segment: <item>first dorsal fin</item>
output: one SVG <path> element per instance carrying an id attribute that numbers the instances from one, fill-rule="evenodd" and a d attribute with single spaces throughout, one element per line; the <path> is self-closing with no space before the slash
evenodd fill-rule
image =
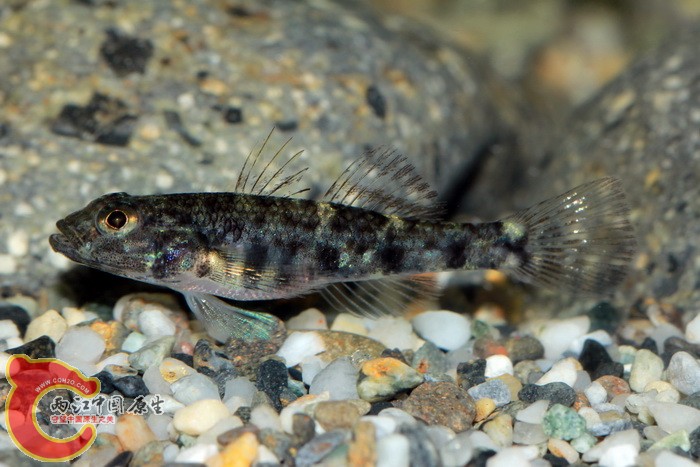
<path id="1" fill-rule="evenodd" d="M 323 197 L 324 201 L 354 206 L 383 213 L 389 215 L 396 215 L 408 218 L 435 220 L 441 217 L 443 210 L 436 202 L 437 194 L 422 178 L 404 156 L 391 149 L 385 148 L 377 148 L 368 151 L 349 166 L 332 185 Z"/>
<path id="2" fill-rule="evenodd" d="M 288 158 L 282 166 L 277 167 L 275 161 L 291 141 L 291 137 L 282 144 L 269 161 L 265 162 L 263 155 L 266 147 L 274 132 L 274 126 L 264 140 L 257 151 L 253 150 L 247 156 L 238 177 L 235 188 L 236 192 L 258 195 L 272 195 L 284 197 L 293 197 L 309 190 L 310 188 L 294 189 L 308 168 L 304 168 L 292 173 L 288 173 L 290 164 L 302 154 L 303 150 L 298 151 Z M 258 161 L 263 165 L 257 173 Z"/>

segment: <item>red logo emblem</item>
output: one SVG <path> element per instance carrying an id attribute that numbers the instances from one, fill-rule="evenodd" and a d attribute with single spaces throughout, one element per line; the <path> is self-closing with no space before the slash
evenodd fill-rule
<path id="1" fill-rule="evenodd" d="M 47 392 L 57 389 L 67 389 L 86 399 L 92 398 L 100 392 L 100 381 L 93 377 L 86 377 L 77 369 L 59 360 L 53 359 L 32 359 L 24 355 L 12 355 L 7 363 L 6 376 L 11 388 L 6 401 L 6 423 L 9 435 L 17 447 L 28 456 L 37 460 L 50 462 L 65 461 L 75 458 L 85 452 L 92 444 L 96 437 L 96 426 L 88 422 L 73 436 L 63 439 L 50 436 L 41 429 L 37 420 L 37 407 L 39 402 Z"/>

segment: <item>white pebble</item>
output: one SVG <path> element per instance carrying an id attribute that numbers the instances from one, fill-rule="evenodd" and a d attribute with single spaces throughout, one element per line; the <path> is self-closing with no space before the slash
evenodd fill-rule
<path id="1" fill-rule="evenodd" d="M 105 342 L 101 335 L 89 328 L 85 327 L 69 328 L 56 346 L 55 353 L 57 358 L 71 364 L 77 361 L 93 364 L 97 363 L 105 350 Z"/>
<path id="2" fill-rule="evenodd" d="M 128 358 L 128 354 L 123 352 L 119 352 L 103 359 L 95 365 L 98 372 L 103 370 L 107 365 L 111 365 L 124 366 L 124 367 L 129 366 Z"/>
<path id="3" fill-rule="evenodd" d="M 249 405 L 246 405 L 244 399 L 238 396 L 233 396 L 223 401 L 229 411 L 229 413 L 234 414 L 241 407 L 249 407 Z"/>
<path id="4" fill-rule="evenodd" d="M 219 400 L 219 394 L 217 385 L 208 377 L 197 372 L 196 374 L 185 376 L 172 383 L 171 388 L 173 396 L 177 400 L 188 406 L 198 401 L 214 399 Z"/>
<path id="5" fill-rule="evenodd" d="M 504 374 L 513 374 L 513 364 L 509 357 L 504 355 L 493 355 L 486 358 L 485 378 L 491 378 L 500 376 Z"/>
<path id="6" fill-rule="evenodd" d="M 170 336 L 174 335 L 176 331 L 176 324 L 171 320 L 159 309 L 146 309 L 139 314 L 138 319 L 138 326 L 140 331 L 147 337 L 155 337 Z"/>
<path id="7" fill-rule="evenodd" d="M 155 394 L 172 394 L 170 384 L 163 379 L 159 364 L 155 364 L 146 369 L 143 375 L 143 380 L 150 393 Z"/>
<path id="8" fill-rule="evenodd" d="M 332 362 L 315 376 L 309 388 L 309 394 L 319 394 L 328 392 L 330 400 L 360 399 L 357 390 L 358 369 L 352 364 L 348 358 L 339 358 Z"/>
<path id="9" fill-rule="evenodd" d="M 242 406 L 251 407 L 254 396 L 257 392 L 257 389 L 253 383 L 246 377 L 237 377 L 226 381 L 224 399 L 225 401 L 233 397 L 240 397 L 242 401 Z"/>
<path id="10" fill-rule="evenodd" d="M 146 421 L 149 427 L 154 434 L 158 440 L 163 441 L 168 440 L 170 435 L 169 431 L 169 427 L 172 422 L 172 417 L 164 414 L 150 414 Z"/>
<path id="11" fill-rule="evenodd" d="M 376 340 L 391 349 L 397 348 L 400 350 L 416 350 L 420 347 L 421 342 L 415 334 L 410 323 L 403 318 L 395 317 L 384 317 L 371 321 L 367 321 L 369 330 L 367 336 Z"/>
<path id="12" fill-rule="evenodd" d="M 583 454 L 583 462 L 596 462 L 607 467 L 627 467 L 635 464 L 640 448 L 640 438 L 639 433 L 635 430 L 626 430 L 612 434 Z"/>
<path id="13" fill-rule="evenodd" d="M 699 465 L 692 460 L 674 453 L 668 450 L 663 450 L 656 456 L 654 466 L 657 467 L 666 467 L 670 466 L 677 467 L 696 467 Z"/>
<path id="14" fill-rule="evenodd" d="M 4 274 L 8 275 L 16 272 L 17 264 L 16 258 L 8 254 L 0 254 L 0 274 Z"/>
<path id="15" fill-rule="evenodd" d="M 668 381 L 681 393 L 687 395 L 700 391 L 700 365 L 696 359 L 688 353 L 684 351 L 680 351 L 675 353 L 671 358 L 666 372 Z"/>
<path id="16" fill-rule="evenodd" d="M 405 425 L 409 426 L 413 426 L 417 424 L 416 419 L 408 413 L 403 410 L 396 408 L 391 407 L 382 410 L 379 412 L 379 416 L 390 417 L 396 421 L 399 426 Z"/>
<path id="17" fill-rule="evenodd" d="M 547 324 L 538 334 L 539 339 L 545 350 L 545 358 L 552 360 L 559 359 L 562 355 L 569 347 L 573 341 L 587 333 L 590 327 L 590 318 L 586 316 L 580 316 L 570 319 L 549 321 Z"/>
<path id="18" fill-rule="evenodd" d="M 0 339 L 4 339 L 15 338 L 20 336 L 20 332 L 15 323 L 11 320 L 0 320 Z"/>
<path id="19" fill-rule="evenodd" d="M 51 338 L 54 342 L 58 342 L 66 331 L 67 327 L 68 327 L 65 319 L 60 316 L 56 310 L 49 310 L 31 321 L 27 328 L 24 339 L 28 342 L 34 340 L 43 335 L 46 335 Z"/>
<path id="20" fill-rule="evenodd" d="M 278 465 L 280 464 L 279 460 L 272 451 L 263 444 L 260 444 L 258 447 L 257 455 L 253 465 L 267 464 Z"/>
<path id="21" fill-rule="evenodd" d="M 280 418 L 277 412 L 270 406 L 266 404 L 260 404 L 253 408 L 250 415 L 250 423 L 256 425 L 260 430 L 269 429 L 276 431 L 280 431 L 282 430 Z"/>
<path id="22" fill-rule="evenodd" d="M 445 445 L 440 448 L 440 456 L 445 467 L 461 467 L 467 465 L 473 456 L 474 450 L 468 432 L 457 433 L 457 435 Z"/>
<path id="23" fill-rule="evenodd" d="M 179 431 L 183 433 L 195 436 L 204 433 L 212 427 L 219 421 L 230 416 L 226 407 L 221 401 L 213 399 L 206 399 L 204 400 L 199 400 L 175 412 L 173 420 L 173 426 Z"/>
<path id="24" fill-rule="evenodd" d="M 487 467 L 530 467 L 530 461 L 536 458 L 539 452 L 537 446 L 519 446 L 517 447 L 510 447 L 503 449 L 496 453 L 496 455 L 488 459 L 486 463 Z"/>
<path id="25" fill-rule="evenodd" d="M 408 439 L 404 436 L 399 434 L 391 434 L 380 439 L 377 444 L 377 458 L 376 467 L 408 467 L 410 463 L 409 449 L 410 447 Z"/>
<path id="26" fill-rule="evenodd" d="M 398 424 L 397 420 L 394 418 L 386 416 L 370 415 L 362 416 L 361 420 L 370 422 L 374 425 L 376 438 L 380 439 L 386 436 L 395 432 L 397 428 Z"/>
<path id="27" fill-rule="evenodd" d="M 179 410 L 185 407 L 185 405 L 178 401 L 171 395 L 158 395 L 159 399 L 163 402 L 160 406 L 164 414 L 173 414 Z M 155 395 L 150 395 L 145 398 L 149 401 L 157 396 Z"/>
<path id="28" fill-rule="evenodd" d="M 584 392 L 590 403 L 593 406 L 603 403 L 607 401 L 607 392 L 601 384 L 597 382 L 593 382 Z"/>
<path id="29" fill-rule="evenodd" d="M 583 407 L 579 409 L 578 414 L 585 420 L 587 428 L 590 428 L 600 424 L 602 421 L 600 416 L 598 412 L 594 409 L 590 407 Z"/>
<path id="30" fill-rule="evenodd" d="M 96 313 L 83 310 L 73 307 L 64 307 L 61 312 L 61 314 L 67 322 L 68 326 L 74 326 L 78 324 L 98 318 Z"/>
<path id="31" fill-rule="evenodd" d="M 338 331 L 348 332 L 360 335 L 366 336 L 368 331 L 364 323 L 364 319 L 347 313 L 338 314 L 332 323 L 331 330 Z"/>
<path id="32" fill-rule="evenodd" d="M 146 336 L 138 332 L 134 331 L 128 335 L 122 344 L 121 349 L 126 352 L 133 353 L 139 350 L 145 345 L 146 341 Z"/>
<path id="33" fill-rule="evenodd" d="M 576 373 L 577 376 L 573 388 L 576 392 L 581 392 L 590 386 L 591 382 L 591 378 L 589 373 L 583 370 L 578 370 Z"/>
<path id="34" fill-rule="evenodd" d="M 689 434 L 700 425 L 700 410 L 688 406 L 677 404 L 653 401 L 648 404 L 649 411 L 656 421 L 657 425 L 669 433 L 673 433 L 679 430 L 686 430 Z"/>
<path id="35" fill-rule="evenodd" d="M 527 407 L 519 411 L 516 415 L 516 420 L 531 424 L 541 424 L 546 413 L 549 405 L 549 401 L 545 400 L 540 400 L 533 403 Z"/>
<path id="36" fill-rule="evenodd" d="M 700 313 L 687 324 L 685 332 L 686 341 L 696 344 L 700 343 Z"/>
<path id="37" fill-rule="evenodd" d="M 297 331 L 290 334 L 286 339 L 281 347 L 276 353 L 285 360 L 287 367 L 295 366 L 308 357 L 318 354 L 325 351 L 325 345 L 320 335 L 315 332 L 301 332 Z"/>
<path id="38" fill-rule="evenodd" d="M 324 330 L 328 329 L 326 318 L 324 314 L 319 310 L 315 308 L 310 308 L 289 319 L 285 324 L 288 330 L 304 330 L 319 329 Z"/>
<path id="39" fill-rule="evenodd" d="M 542 376 L 535 384 L 539 385 L 543 385 L 555 382 L 562 382 L 573 388 L 577 378 L 577 370 L 575 360 L 569 358 L 556 362 L 549 371 Z"/>
<path id="40" fill-rule="evenodd" d="M 29 239 L 27 233 L 23 230 L 18 230 L 10 234 L 7 241 L 7 250 L 9 254 L 16 257 L 20 257 L 26 255 L 29 249 Z"/>
<path id="41" fill-rule="evenodd" d="M 176 444 L 172 443 L 167 443 L 163 449 L 163 463 L 168 464 L 174 463 L 177 456 L 180 452 L 180 448 Z"/>
<path id="42" fill-rule="evenodd" d="M 7 364 L 10 358 L 10 354 L 8 354 L 5 352 L 0 352 L 0 378 L 6 378 L 6 374 Z"/>
<path id="43" fill-rule="evenodd" d="M 181 463 L 204 464 L 206 460 L 215 455 L 218 454 L 218 444 L 198 444 L 182 450 L 178 453 L 174 460 L 177 463 Z"/>
<path id="44" fill-rule="evenodd" d="M 475 449 L 486 450 L 499 451 L 502 447 L 497 446 L 491 438 L 485 432 L 478 430 L 467 431 L 469 438 L 470 442 Z"/>
<path id="45" fill-rule="evenodd" d="M 155 176 L 155 184 L 159 190 L 167 190 L 173 187 L 174 181 L 174 177 L 169 173 L 161 169 Z"/>
<path id="46" fill-rule="evenodd" d="M 673 337 L 679 337 L 683 338 L 682 332 L 674 325 L 667 323 L 662 323 L 652 329 L 649 336 L 657 343 L 657 349 L 659 353 L 663 351 L 663 344 L 668 338 Z"/>
<path id="47" fill-rule="evenodd" d="M 311 385 L 311 384 L 318 373 L 320 373 L 328 364 L 328 362 L 324 361 L 320 356 L 316 355 L 314 356 L 308 357 L 302 361 L 300 365 L 302 373 L 302 381 L 307 385 Z"/>
<path id="48" fill-rule="evenodd" d="M 449 351 L 457 349 L 466 343 L 471 338 L 471 328 L 469 319 L 465 316 L 451 311 L 430 311 L 419 314 L 411 321 L 417 334 L 441 348 Z"/>
<path id="49" fill-rule="evenodd" d="M 635 359 L 632 365 L 629 380 L 629 384 L 631 389 L 636 392 L 643 392 L 646 385 L 661 378 L 664 367 L 664 363 L 662 359 L 652 352 L 646 349 L 639 349 L 635 356 Z"/>

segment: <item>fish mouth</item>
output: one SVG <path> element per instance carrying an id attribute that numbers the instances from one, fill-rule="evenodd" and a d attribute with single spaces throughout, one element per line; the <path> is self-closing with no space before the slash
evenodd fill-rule
<path id="1" fill-rule="evenodd" d="M 49 243 L 53 250 L 61 254 L 78 263 L 86 263 L 85 259 L 80 256 L 76 247 L 65 234 L 52 234 L 49 238 Z"/>
<path id="2" fill-rule="evenodd" d="M 66 221 L 62 219 L 55 224 L 61 233 L 49 235 L 49 243 L 53 250 L 61 254 L 76 262 L 84 264 L 89 263 L 79 252 L 80 246 L 84 243 L 80 240 L 80 236 L 70 227 Z"/>

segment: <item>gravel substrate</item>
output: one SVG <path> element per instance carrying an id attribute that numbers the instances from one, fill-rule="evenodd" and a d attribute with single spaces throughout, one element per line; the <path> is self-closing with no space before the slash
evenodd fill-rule
<path id="1" fill-rule="evenodd" d="M 146 407 L 146 411 L 127 410 L 112 423 L 99 424 L 97 442 L 75 465 L 98 465 L 130 459 L 130 465 L 181 463 L 283 465 L 379 465 L 383 466 L 436 465 L 540 466 L 592 463 L 608 466 L 645 465 L 693 465 L 700 454 L 700 317 L 681 327 L 661 320 L 650 305 L 648 316 L 629 321 L 610 332 L 598 318 L 600 305 L 584 316 L 532 323 L 518 329 L 499 326 L 499 314 L 482 310 L 479 321 L 453 311 L 428 311 L 409 318 L 391 316 L 374 321 L 340 314 L 329 325 L 321 312 L 311 308 L 286 321 L 287 335 L 275 341 L 213 343 L 169 294 L 131 294 L 119 300 L 112 311 L 85 309 L 41 310 L 33 300 L 19 296 L 0 303 L 2 361 L 19 352 L 38 357 L 57 357 L 101 380 L 104 397 L 124 396 L 124 408 Z M 45 403 L 38 417 L 44 429 L 55 436 L 71 426 L 45 424 L 50 410 Z M 2 450 L 14 449 L 6 431 L 0 438 Z M 3 381 L 1 393 L 7 395 L 8 383 Z"/>

